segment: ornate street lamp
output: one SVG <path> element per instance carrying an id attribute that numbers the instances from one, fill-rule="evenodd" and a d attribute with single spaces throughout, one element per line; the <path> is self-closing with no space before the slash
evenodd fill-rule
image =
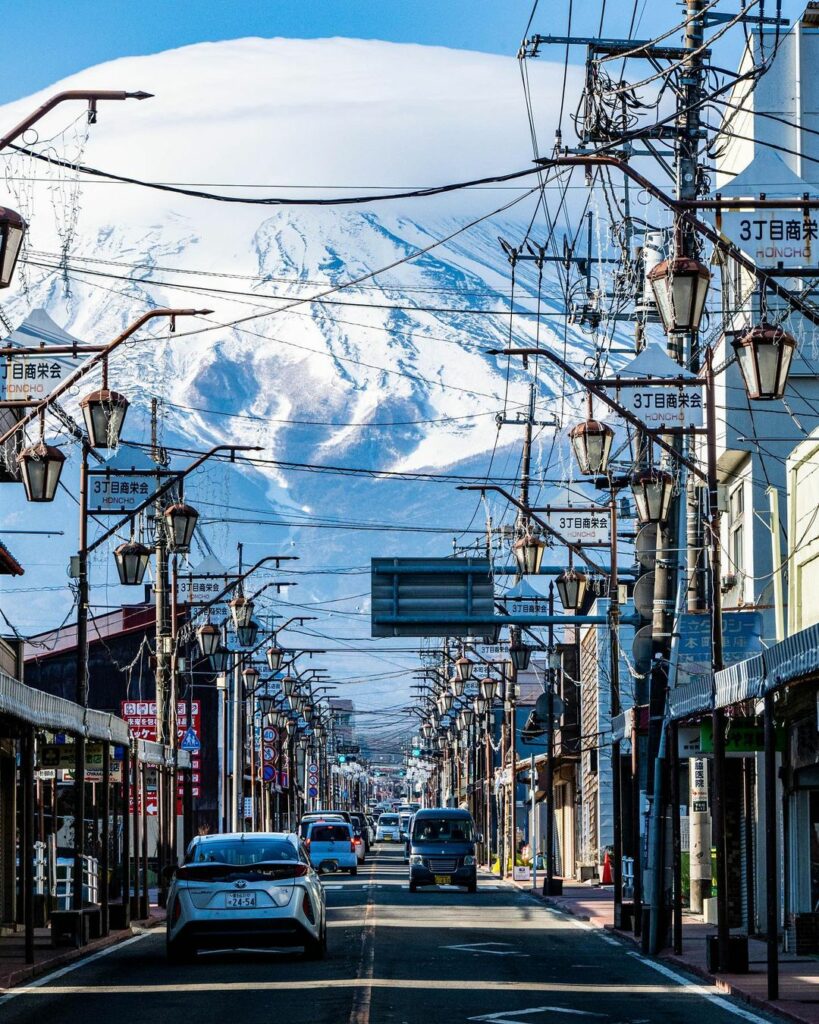
<path id="1" fill-rule="evenodd" d="M 169 549 L 173 552 L 184 553 L 189 551 L 192 538 L 198 517 L 198 512 L 189 505 L 183 502 L 177 502 L 167 507 L 164 512 L 164 519 L 167 533 Z"/>
<path id="2" fill-rule="evenodd" d="M 784 395 L 792 360 L 797 347 L 797 340 L 778 326 L 764 321 L 733 341 L 733 345 L 749 397 L 753 400 L 766 400 L 781 399 Z"/>
<path id="3" fill-rule="evenodd" d="M 280 670 L 284 653 L 282 649 L 274 645 L 267 649 L 266 654 L 269 668 L 274 673 L 276 673 Z"/>
<path id="4" fill-rule="evenodd" d="M 231 652 L 225 647 L 220 644 L 210 656 L 211 667 L 213 672 L 217 675 L 225 674 L 229 671 L 231 662 Z"/>
<path id="5" fill-rule="evenodd" d="M 450 688 L 452 693 L 455 697 L 459 697 L 463 694 L 465 685 L 464 679 L 457 673 L 449 679 Z"/>
<path id="6" fill-rule="evenodd" d="M 266 692 L 262 692 L 257 695 L 259 706 L 263 714 L 269 714 L 274 706 L 276 698 L 275 695 Z"/>
<path id="7" fill-rule="evenodd" d="M 288 675 L 283 678 L 281 682 L 282 693 L 286 698 L 290 698 L 293 694 L 297 685 L 297 680 L 293 677 Z"/>
<path id="8" fill-rule="evenodd" d="M 218 626 L 210 622 L 206 622 L 199 627 L 196 632 L 196 636 L 200 651 L 203 657 L 211 657 L 215 654 L 219 647 L 221 639 L 221 632 Z"/>
<path id="9" fill-rule="evenodd" d="M 581 473 L 585 475 L 603 475 L 607 471 L 614 434 L 613 429 L 606 424 L 593 418 L 592 399 L 589 393 L 588 400 L 588 418 L 576 425 L 569 433 L 570 442 Z"/>
<path id="10" fill-rule="evenodd" d="M 441 715 L 446 715 L 451 710 L 454 698 L 452 693 L 446 692 L 442 692 L 438 699 L 438 707 Z"/>
<path id="11" fill-rule="evenodd" d="M 114 556 L 121 585 L 141 585 L 150 560 L 151 552 L 146 546 L 133 540 L 119 545 L 114 552 Z"/>
<path id="12" fill-rule="evenodd" d="M 671 475 L 661 470 L 653 469 L 647 469 L 633 474 L 630 483 L 635 500 L 638 519 L 643 524 L 653 522 L 662 523 L 667 520 L 673 494 L 673 479 Z"/>
<path id="13" fill-rule="evenodd" d="M 96 448 L 115 448 L 119 441 L 122 427 L 129 404 L 126 397 L 105 387 L 87 394 L 80 402 L 90 446 Z"/>
<path id="14" fill-rule="evenodd" d="M 481 695 L 484 698 L 491 704 L 496 699 L 498 690 L 498 680 L 490 676 L 486 676 L 479 683 Z"/>
<path id="15" fill-rule="evenodd" d="M 27 500 L 40 503 L 53 501 L 65 460 L 65 455 L 60 449 L 46 443 L 41 439 L 38 443 L 23 449 L 17 457 L 17 462 L 19 466 Z"/>
<path id="16" fill-rule="evenodd" d="M 539 572 L 546 544 L 540 535 L 528 528 L 525 533 L 514 542 L 513 553 L 521 573 L 525 575 L 537 575 Z"/>
<path id="17" fill-rule="evenodd" d="M 250 693 L 258 683 L 260 675 L 259 671 L 254 666 L 250 665 L 243 670 L 242 675 L 245 688 L 245 692 Z"/>
<path id="18" fill-rule="evenodd" d="M 455 662 L 455 667 L 457 675 L 462 681 L 467 682 L 471 680 L 473 673 L 473 662 L 467 657 L 462 655 Z"/>
<path id="19" fill-rule="evenodd" d="M 556 580 L 556 585 L 564 610 L 568 612 L 578 613 L 584 602 L 588 586 L 588 576 L 571 567 L 559 575 Z"/>
<path id="20" fill-rule="evenodd" d="M 712 275 L 707 266 L 692 258 L 684 256 L 677 256 L 661 262 L 649 272 L 648 279 L 651 284 L 658 310 L 666 333 L 698 331 Z"/>
<path id="21" fill-rule="evenodd" d="M 314 708 L 312 704 L 306 703 L 302 711 L 302 716 L 309 725 L 311 723 L 314 715 Z"/>
<path id="22" fill-rule="evenodd" d="M 248 625 L 252 618 L 254 607 L 254 602 L 245 597 L 243 594 L 239 594 L 228 603 L 234 626 L 238 629 Z"/>
<path id="23" fill-rule="evenodd" d="M 483 695 L 474 697 L 473 706 L 475 714 L 480 718 L 486 715 L 489 705 L 489 700 Z"/>
<path id="24" fill-rule="evenodd" d="M 0 288 L 7 288 L 11 283 L 25 233 L 27 229 L 27 223 L 18 213 L 8 208 L 0 207 Z"/>
<path id="25" fill-rule="evenodd" d="M 528 669 L 530 661 L 532 650 L 530 646 L 525 644 L 519 639 L 518 639 L 510 645 L 510 657 L 513 665 L 516 672 L 524 671 Z"/>
<path id="26" fill-rule="evenodd" d="M 247 624 L 237 627 L 236 632 L 239 645 L 246 648 L 255 646 L 257 639 L 259 630 L 259 626 L 256 621 L 251 619 Z"/>
<path id="27" fill-rule="evenodd" d="M 461 713 L 464 728 L 469 729 L 473 722 L 474 716 L 474 712 L 473 708 L 467 705 L 462 708 Z"/>

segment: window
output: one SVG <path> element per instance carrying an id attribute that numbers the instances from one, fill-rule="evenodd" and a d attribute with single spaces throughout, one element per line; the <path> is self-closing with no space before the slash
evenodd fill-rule
<path id="1" fill-rule="evenodd" d="M 415 821 L 413 832 L 413 839 L 417 842 L 471 842 L 473 837 L 472 820 L 465 818 L 425 818 Z"/>
<path id="2" fill-rule="evenodd" d="M 347 824 L 331 825 L 325 825 L 321 824 L 311 826 L 309 837 L 311 842 L 320 843 L 350 841 L 351 837 L 350 832 L 350 828 Z"/>
<path id="3" fill-rule="evenodd" d="M 285 840 L 261 841 L 244 841 L 206 842 L 195 845 L 189 852 L 187 864 L 216 864 L 236 866 L 245 866 L 280 861 L 295 861 L 299 858 L 296 848 L 291 842 Z"/>
<path id="4" fill-rule="evenodd" d="M 730 556 L 733 570 L 738 576 L 745 572 L 745 517 L 744 498 L 745 486 L 743 481 L 731 491 L 729 497 L 730 522 L 729 526 L 730 536 Z"/>

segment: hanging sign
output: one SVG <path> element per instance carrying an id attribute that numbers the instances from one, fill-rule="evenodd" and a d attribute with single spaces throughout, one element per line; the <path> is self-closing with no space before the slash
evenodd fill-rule
<path id="1" fill-rule="evenodd" d="M 126 514 L 135 510 L 154 494 L 160 485 L 160 480 L 174 474 L 160 468 L 141 450 L 122 443 L 115 453 L 99 468 L 90 468 L 88 472 L 88 511 L 97 514 Z"/>
<path id="2" fill-rule="evenodd" d="M 178 577 L 177 592 L 180 601 L 206 603 L 216 597 L 224 591 L 228 584 L 228 572 L 224 565 L 212 555 L 208 555 L 202 562 L 192 568 L 190 573 L 181 572 Z M 226 601 L 231 596 L 227 594 Z"/>
<path id="3" fill-rule="evenodd" d="M 573 511 L 547 512 L 544 519 L 552 529 L 558 532 L 565 541 L 572 544 L 601 544 L 610 545 L 610 515 L 608 509 L 601 508 L 599 512 L 590 513 L 586 511 Z"/>
<path id="4" fill-rule="evenodd" d="M 673 428 L 701 426 L 703 422 L 703 396 L 701 387 L 691 387 L 651 386 L 635 387 L 623 387 L 618 391 L 617 401 L 651 429 Z"/>
<path id="5" fill-rule="evenodd" d="M 43 355 L 11 355 L 0 361 L 0 384 L 5 400 L 27 402 L 42 400 L 48 397 L 52 390 L 56 387 L 74 371 L 76 364 L 50 356 L 45 351 Z"/>

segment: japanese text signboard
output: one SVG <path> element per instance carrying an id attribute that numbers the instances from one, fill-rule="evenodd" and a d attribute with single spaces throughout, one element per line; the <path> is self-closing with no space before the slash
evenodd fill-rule
<path id="1" fill-rule="evenodd" d="M 806 267 L 819 264 L 819 241 L 817 237 L 817 221 L 813 212 L 805 218 L 796 210 L 757 209 L 749 212 L 737 211 L 725 211 L 722 218 L 724 234 L 751 257 L 758 266 Z"/>
<path id="2" fill-rule="evenodd" d="M 9 401 L 34 401 L 43 399 L 73 371 L 74 367 L 71 363 L 44 353 L 43 355 L 18 355 L 10 356 L 0 361 L 0 385 L 4 398 Z"/>
<path id="3" fill-rule="evenodd" d="M 710 675 L 712 671 L 711 619 L 709 614 L 683 613 L 679 618 L 679 642 L 678 685 L 690 684 L 696 676 Z M 762 626 L 761 613 L 753 610 L 723 613 L 723 661 L 726 666 L 748 658 L 761 650 L 761 632 Z"/>
<path id="4" fill-rule="evenodd" d="M 559 533 L 566 542 L 573 544 L 603 544 L 608 545 L 610 541 L 610 515 L 608 509 L 603 508 L 592 513 L 581 511 L 548 512 L 545 517 L 546 521 L 551 528 Z"/>
<path id="5" fill-rule="evenodd" d="M 617 399 L 621 405 L 652 429 L 701 426 L 703 422 L 703 395 L 700 387 L 686 387 L 678 388 L 648 385 L 637 387 L 624 387 L 619 390 Z"/>
<path id="6" fill-rule="evenodd" d="M 122 701 L 121 706 L 121 717 L 128 723 L 131 733 L 138 739 L 156 741 L 157 732 L 156 721 L 156 701 Z M 188 706 L 186 701 L 178 701 L 177 706 L 177 733 L 180 743 L 190 725 L 201 741 L 201 704 L 195 699 L 192 703 L 192 714 L 190 724 L 188 718 Z M 194 798 L 199 797 L 201 792 L 201 750 L 191 753 L 191 769 Z M 183 784 L 180 778 L 177 790 L 177 814 L 183 814 Z M 156 816 L 157 810 L 155 795 L 148 792 L 147 813 Z"/>

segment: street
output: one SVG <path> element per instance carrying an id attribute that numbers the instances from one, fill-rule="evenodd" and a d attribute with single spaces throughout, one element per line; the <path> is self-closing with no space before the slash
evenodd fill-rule
<path id="1" fill-rule="evenodd" d="M 164 960 L 164 929 L 154 930 L 0 998 L 0 1019 L 15 1024 L 56 1020 L 63 1024 L 86 1024 L 90 1020 L 166 1023 L 184 1021 L 254 1024 L 309 1021 L 313 1024 L 447 1024 L 474 1021 L 520 1024 L 579 1016 L 607 1023 L 715 1024 L 740 1019 L 758 1021 L 766 1018 L 729 1001 L 704 996 L 696 986 L 662 964 L 651 966 L 635 954 L 633 947 L 543 906 L 510 884 L 483 875 L 477 895 L 453 891 L 408 892 L 400 850 L 381 847 L 375 850 L 356 878 L 325 875 L 330 931 L 328 959 L 319 963 L 302 962 L 298 953 L 208 954 L 186 967 L 169 967 Z"/>

